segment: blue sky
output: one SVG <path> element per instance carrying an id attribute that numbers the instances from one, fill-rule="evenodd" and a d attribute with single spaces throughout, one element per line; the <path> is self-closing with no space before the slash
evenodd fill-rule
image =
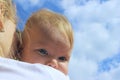
<path id="1" fill-rule="evenodd" d="M 74 32 L 74 40 L 75 38 L 74 47 L 72 53 L 72 55 L 69 66 L 69 73 L 71 80 L 119 80 L 120 78 L 119 73 L 120 75 L 120 35 L 119 37 L 120 31 L 120 0 L 14 0 L 16 4 L 18 16 L 19 16 L 19 23 L 18 27 L 22 30 L 25 23 L 28 18 L 33 12 L 38 10 L 42 8 L 48 8 L 56 12 L 58 12 L 66 16 L 72 24 Z"/>

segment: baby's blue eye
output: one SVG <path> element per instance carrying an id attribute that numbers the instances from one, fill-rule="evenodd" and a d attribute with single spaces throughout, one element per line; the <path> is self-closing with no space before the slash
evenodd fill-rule
<path id="1" fill-rule="evenodd" d="M 68 60 L 67 59 L 66 57 L 62 56 L 63 57 L 59 57 L 58 60 L 63 61 L 63 62 Z"/>
<path id="2" fill-rule="evenodd" d="M 43 56 L 48 55 L 48 53 L 46 49 L 40 49 L 38 50 L 40 54 L 41 55 Z"/>

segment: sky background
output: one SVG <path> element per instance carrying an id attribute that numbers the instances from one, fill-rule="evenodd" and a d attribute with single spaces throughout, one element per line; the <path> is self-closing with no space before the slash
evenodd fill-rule
<path id="1" fill-rule="evenodd" d="M 25 23 L 29 16 L 34 12 L 42 8 L 48 8 L 54 11 L 62 14 L 66 16 L 72 24 L 74 32 L 74 47 L 72 53 L 72 55 L 69 66 L 69 73 L 71 80 L 120 80 L 120 0 L 14 0 L 17 9 L 17 13 L 19 17 L 18 19 L 19 21 L 18 28 L 22 30 Z"/>

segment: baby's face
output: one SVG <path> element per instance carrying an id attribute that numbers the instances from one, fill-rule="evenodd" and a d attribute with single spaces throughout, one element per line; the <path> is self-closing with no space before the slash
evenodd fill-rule
<path id="1" fill-rule="evenodd" d="M 26 62 L 33 63 L 39 63 L 50 66 L 62 72 L 66 75 L 68 74 L 68 65 L 71 53 L 70 55 L 70 52 L 71 50 L 69 46 L 70 46 L 69 42 L 65 41 L 67 40 L 60 39 L 63 37 L 59 37 L 55 36 L 57 37 L 52 36 L 52 39 L 51 37 L 48 32 L 47 32 L 44 30 L 39 30 L 36 28 L 32 28 L 30 34 L 29 32 L 30 36 L 29 35 L 30 39 L 29 41 L 28 39 L 25 41 L 25 45 L 23 50 L 21 54 L 21 60 Z"/>

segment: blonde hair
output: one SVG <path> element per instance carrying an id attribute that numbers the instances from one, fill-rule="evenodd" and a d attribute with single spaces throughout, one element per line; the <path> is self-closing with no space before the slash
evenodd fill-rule
<path id="1" fill-rule="evenodd" d="M 0 0 L 0 9 L 1 9 L 1 14 L 0 17 L 2 22 L 0 22 L 4 24 L 6 20 L 11 20 L 12 22 L 16 24 L 16 10 L 14 4 L 13 3 L 12 0 Z M 9 55 L 7 56 L 4 55 L 5 53 L 0 52 L 0 56 L 2 56 L 2 57 L 9 57 L 9 58 L 13 58 L 13 55 L 14 55 L 14 50 L 16 46 L 15 45 L 17 44 L 14 42 L 14 44 L 11 46 L 11 49 L 10 49 Z M 4 28 L 4 27 L 3 27 Z M 5 36 L 6 37 L 6 36 Z M 14 40 L 13 40 L 14 41 Z M 1 50 L 0 51 L 1 51 Z"/>
<path id="2" fill-rule="evenodd" d="M 28 20 L 26 24 L 25 28 L 23 32 L 23 42 L 25 37 L 26 39 L 26 36 L 29 37 L 29 33 L 27 32 L 31 27 L 46 26 L 47 27 L 48 26 L 52 26 L 49 28 L 55 28 L 61 33 L 62 33 L 69 42 L 70 44 L 70 48 L 74 47 L 73 46 L 73 32 L 71 24 L 69 23 L 66 17 L 60 14 L 54 12 L 47 9 L 43 9 L 34 13 L 33 14 Z"/>
<path id="3" fill-rule="evenodd" d="M 16 10 L 14 5 L 12 1 L 13 0 L 0 0 L 2 12 L 4 18 L 4 22 L 6 19 L 9 19 L 13 21 L 15 24 L 16 22 L 16 11 L 14 10 Z"/>

